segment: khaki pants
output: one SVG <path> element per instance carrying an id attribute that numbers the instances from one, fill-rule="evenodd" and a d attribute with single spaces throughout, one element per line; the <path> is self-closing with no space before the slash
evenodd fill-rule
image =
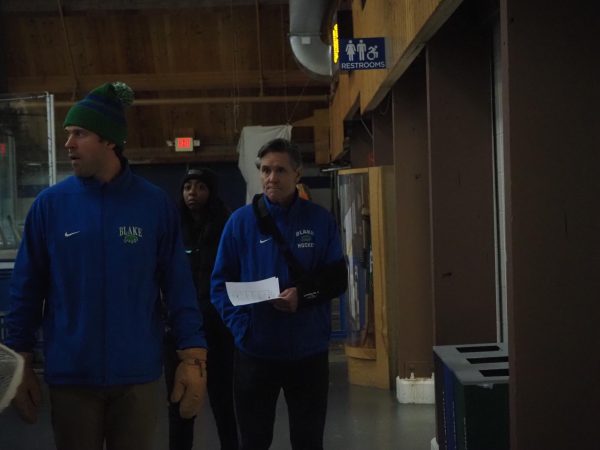
<path id="1" fill-rule="evenodd" d="M 150 383 L 144 384 L 99 388 L 71 386 L 50 386 L 51 416 L 57 450 L 103 450 L 106 441 L 106 450 L 152 450 L 153 448 L 157 418 L 158 380 Z"/>

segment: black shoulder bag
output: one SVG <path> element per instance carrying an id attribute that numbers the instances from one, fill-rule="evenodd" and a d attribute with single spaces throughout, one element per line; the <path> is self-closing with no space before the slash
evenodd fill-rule
<path id="1" fill-rule="evenodd" d="M 282 252 L 291 272 L 293 281 L 296 282 L 307 274 L 295 258 L 282 235 L 273 218 L 270 214 L 267 208 L 262 194 L 257 194 L 252 198 L 253 210 L 258 222 L 259 230 L 266 235 L 272 236 Z"/>
<path id="2" fill-rule="evenodd" d="M 282 252 L 290 270 L 294 284 L 298 291 L 299 307 L 311 304 L 320 304 L 340 295 L 347 289 L 347 267 L 344 259 L 320 268 L 318 272 L 310 273 L 304 270 L 295 258 L 266 206 L 263 194 L 256 194 L 253 198 L 252 204 L 254 213 L 257 219 L 259 229 L 263 234 L 272 236 Z"/>

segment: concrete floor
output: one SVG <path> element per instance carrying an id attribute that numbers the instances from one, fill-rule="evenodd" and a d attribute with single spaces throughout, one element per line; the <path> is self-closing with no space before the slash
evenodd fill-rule
<path id="1" fill-rule="evenodd" d="M 325 436 L 325 448 L 332 450 L 431 450 L 430 442 L 435 435 L 435 414 L 433 405 L 402 405 L 397 402 L 394 391 L 348 385 L 346 367 L 344 356 L 337 349 L 331 352 L 330 365 L 331 370 L 328 415 Z M 47 450 L 54 449 L 49 414 L 48 396 L 46 392 L 39 422 L 35 425 L 27 425 L 20 421 L 13 409 L 9 408 L 0 414 L 0 450 Z M 196 421 L 194 450 L 219 450 L 214 422 L 209 409 L 205 408 L 201 416 Z M 272 450 L 289 449 L 287 414 L 282 394 L 279 403 Z M 167 422 L 166 409 L 160 416 L 159 424 L 156 434 L 156 450 L 167 450 Z"/>

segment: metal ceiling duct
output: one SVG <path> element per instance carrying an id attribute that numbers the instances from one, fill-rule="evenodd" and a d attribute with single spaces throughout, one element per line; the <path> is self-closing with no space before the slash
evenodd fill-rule
<path id="1" fill-rule="evenodd" d="M 290 43 L 293 54 L 299 65 L 312 77 L 320 80 L 329 81 L 332 75 L 331 52 L 331 45 L 323 43 L 321 31 L 323 21 L 329 4 L 329 0 L 289 0 L 290 28 Z"/>

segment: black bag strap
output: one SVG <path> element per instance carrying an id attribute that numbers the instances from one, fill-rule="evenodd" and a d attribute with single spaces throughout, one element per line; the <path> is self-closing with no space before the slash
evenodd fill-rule
<path id="1" fill-rule="evenodd" d="M 270 214 L 264 200 L 263 194 L 256 194 L 253 198 L 252 204 L 254 213 L 257 219 L 259 229 L 263 234 L 272 236 L 282 252 L 291 272 L 292 278 L 295 282 L 300 279 L 306 274 L 304 270 L 293 255 L 290 249 L 282 235 L 273 218 Z"/>

